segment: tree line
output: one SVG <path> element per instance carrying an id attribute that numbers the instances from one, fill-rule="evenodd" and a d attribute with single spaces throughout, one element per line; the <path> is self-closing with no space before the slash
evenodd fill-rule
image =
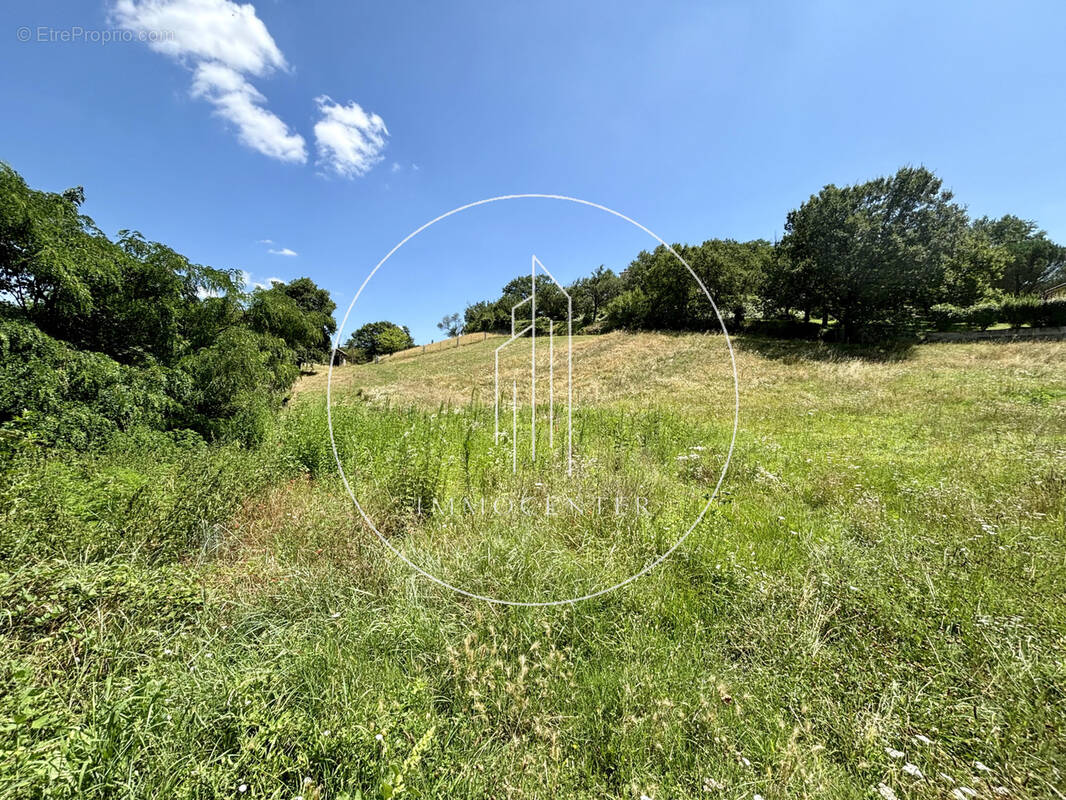
<path id="1" fill-rule="evenodd" d="M 80 210 L 86 196 L 80 187 L 57 194 L 34 190 L 10 167 L 0 163 L 0 454 L 30 442 L 90 447 L 119 431 L 139 427 L 210 440 L 255 443 L 265 436 L 270 417 L 298 376 L 301 363 L 321 363 L 329 357 L 336 304 L 309 277 L 247 290 L 238 271 L 197 265 L 169 247 L 124 229 L 113 242 Z"/>
<path id="2" fill-rule="evenodd" d="M 698 245 L 672 245 L 711 294 L 730 330 L 763 331 L 777 335 L 823 336 L 846 341 L 875 341 L 944 325 L 988 326 L 997 322 L 1066 325 L 1066 301 L 1044 300 L 1040 293 L 1066 281 L 1066 247 L 1056 244 L 1035 223 L 1012 215 L 972 220 L 934 173 L 923 167 L 903 167 L 893 175 L 843 187 L 829 185 L 787 214 L 781 241 L 713 239 Z M 666 246 L 642 252 L 619 274 L 601 266 L 566 288 L 572 299 L 575 329 L 590 333 L 613 329 L 718 330 L 719 322 L 699 285 Z M 476 302 L 465 308 L 460 325 L 451 314 L 439 326 L 450 333 L 509 330 L 511 308 L 532 292 L 529 275 L 510 280 L 497 299 Z M 566 318 L 564 294 L 546 277 L 537 276 L 538 312 L 555 319 Z"/>

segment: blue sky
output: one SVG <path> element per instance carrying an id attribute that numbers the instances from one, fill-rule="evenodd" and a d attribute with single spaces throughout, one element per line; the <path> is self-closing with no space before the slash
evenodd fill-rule
<path id="1" fill-rule="evenodd" d="M 308 275 L 331 291 L 343 311 L 368 272 L 396 242 L 429 219 L 462 204 L 497 195 L 529 192 L 573 195 L 607 205 L 640 221 L 669 241 L 777 236 L 787 212 L 828 182 L 849 183 L 920 163 L 935 169 L 973 215 L 1013 213 L 1034 219 L 1058 241 L 1066 242 L 1066 62 L 1060 57 L 1066 3 L 1046 2 L 833 2 L 565 3 L 262 2 L 244 6 L 224 0 L 8 1 L 5 7 L 0 155 L 38 188 L 86 187 L 87 211 L 108 234 L 133 227 L 205 264 L 247 270 L 255 281 Z M 619 270 L 652 240 L 616 220 L 583 208 L 545 201 L 512 201 L 450 218 L 405 248 L 376 276 L 354 311 L 351 324 L 385 317 L 410 326 L 420 342 L 440 337 L 433 323 L 443 314 L 495 294 L 508 279 L 527 269 L 531 250 L 566 281 L 602 263 Z M 86 41 L 92 31 L 159 32 L 170 41 Z"/>

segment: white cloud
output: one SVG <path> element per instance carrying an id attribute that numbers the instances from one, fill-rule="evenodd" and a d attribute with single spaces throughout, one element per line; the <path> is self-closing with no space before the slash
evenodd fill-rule
<path id="1" fill-rule="evenodd" d="M 268 252 L 273 255 L 290 256 L 296 256 L 299 254 L 297 252 L 289 248 L 285 247 L 286 248 L 274 249 L 269 249 Z"/>
<path id="2" fill-rule="evenodd" d="M 240 4 L 226 0 L 116 0 L 112 9 L 112 20 L 121 27 L 134 32 L 152 35 L 158 41 L 151 41 L 150 48 L 176 59 L 196 62 L 213 60 L 239 72 L 260 76 L 265 75 L 277 68 L 286 69 L 288 65 L 264 23 L 257 17 L 255 7 L 250 4 Z"/>
<path id="3" fill-rule="evenodd" d="M 285 58 L 251 4 L 240 4 L 226 0 L 116 0 L 111 12 L 113 21 L 123 28 L 137 33 L 153 35 L 149 43 L 152 49 L 176 59 L 195 71 L 191 95 L 212 102 L 218 115 L 233 124 L 242 143 L 265 155 L 288 163 L 304 163 L 308 159 L 304 137 L 290 130 L 278 116 L 266 108 L 266 99 L 243 75 L 265 76 L 276 69 L 287 69 Z"/>
<path id="4" fill-rule="evenodd" d="M 271 239 L 260 239 L 262 240 L 257 240 L 257 243 L 262 244 L 274 244 L 273 240 Z"/>
<path id="5" fill-rule="evenodd" d="M 216 62 L 204 62 L 196 68 L 191 92 L 193 96 L 208 100 L 215 106 L 217 114 L 236 126 L 239 140 L 247 146 L 267 156 L 287 162 L 304 163 L 308 157 L 304 138 L 297 133 L 293 133 L 281 119 L 264 107 L 265 97 L 232 68 Z"/>
<path id="6" fill-rule="evenodd" d="M 226 0 L 112 0 L 111 21 L 122 28 L 145 36 L 151 48 L 182 63 L 194 72 L 192 96 L 210 101 L 218 115 L 234 125 L 241 143 L 267 156 L 289 163 L 306 163 L 308 155 L 305 139 L 267 108 L 266 98 L 247 80 L 247 76 L 264 77 L 279 69 L 288 70 L 288 63 L 264 23 L 258 17 L 254 5 Z M 380 160 L 389 133 L 381 116 L 365 112 L 355 101 L 341 106 L 324 95 L 315 99 L 322 118 L 314 126 L 318 164 L 331 173 L 350 178 L 364 175 Z"/>
<path id="7" fill-rule="evenodd" d="M 396 173 L 402 170 L 402 165 L 397 162 L 393 162 L 391 166 L 391 172 Z"/>
<path id="8" fill-rule="evenodd" d="M 372 167 L 383 159 L 381 153 L 385 146 L 388 131 L 382 118 L 376 114 L 365 112 L 360 105 L 353 101 L 346 105 L 335 103 L 330 97 L 323 95 L 315 99 L 322 117 L 314 126 L 318 163 L 337 175 L 349 178 L 365 175 Z"/>

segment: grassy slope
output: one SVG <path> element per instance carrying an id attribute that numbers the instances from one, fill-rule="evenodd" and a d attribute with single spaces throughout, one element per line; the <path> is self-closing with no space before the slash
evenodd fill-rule
<path id="1" fill-rule="evenodd" d="M 387 785 L 411 797 L 798 797 L 871 797 L 882 782 L 903 797 L 948 797 L 960 785 L 986 796 L 1048 797 L 1066 782 L 1066 563 L 1066 345 L 1055 343 L 928 345 L 903 353 L 857 355 L 819 346 L 742 340 L 736 343 L 742 410 L 736 453 L 716 513 L 658 570 L 630 587 L 571 608 L 503 608 L 465 600 L 412 575 L 358 524 L 334 476 L 323 430 L 322 373 L 305 381 L 256 468 L 271 475 L 238 512 L 179 559 L 144 559 L 136 547 L 102 564 L 52 543 L 36 555 L 40 562 L 4 578 L 8 602 L 51 591 L 52 616 L 25 599 L 2 631 L 13 653 L 4 670 L 11 692 L 7 748 L 20 747 L 6 787 L 43 786 L 49 769 L 60 773 L 56 791 L 213 796 L 301 797 L 380 796 Z M 632 412 L 657 413 L 669 446 L 683 450 L 693 429 L 713 445 L 712 468 L 731 423 L 731 388 L 720 337 L 615 335 L 578 340 L 576 389 L 596 426 Z M 344 458 L 374 464 L 357 477 L 357 487 L 388 491 L 447 486 L 450 476 L 427 478 L 433 464 L 390 460 L 388 429 L 441 432 L 442 442 L 462 428 L 441 427 L 441 404 L 467 407 L 490 394 L 486 345 L 335 372 Z M 477 561 L 478 545 L 460 525 L 448 532 L 383 505 L 397 543 L 420 540 L 419 554 L 444 572 L 502 590 L 559 576 L 552 564 Z M 182 473 L 118 456 L 85 472 L 143 475 L 179 493 Z M 11 501 L 0 521 L 9 538 L 46 530 L 54 518 Z M 664 490 L 697 488 L 708 477 L 664 460 L 645 465 Z M 143 512 L 131 502 L 63 520 L 68 525 Z M 63 608 L 70 591 L 55 591 L 57 569 L 87 589 L 77 608 Z M 651 531 L 631 531 L 626 550 L 663 544 Z M 607 579 L 630 565 L 621 557 L 602 562 Z M 230 513 L 214 494 L 194 501 Z M 345 448 L 356 441 L 375 441 L 372 451 Z M 111 479 L 93 487 L 110 498 Z"/>

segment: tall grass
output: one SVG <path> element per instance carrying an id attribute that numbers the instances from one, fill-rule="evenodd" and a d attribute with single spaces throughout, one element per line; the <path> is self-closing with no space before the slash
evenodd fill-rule
<path id="1" fill-rule="evenodd" d="M 706 522 L 659 569 L 627 588 L 572 607 L 504 608 L 459 597 L 413 574 L 366 531 L 335 476 L 321 396 L 305 386 L 260 451 L 127 447 L 84 460 L 27 459 L 8 470 L 0 526 L 3 549 L 0 692 L 0 795 L 14 797 L 570 797 L 605 798 L 876 797 L 882 784 L 899 797 L 949 797 L 964 786 L 983 797 L 1051 797 L 1062 788 L 1066 766 L 1066 564 L 1066 348 L 1060 344 L 923 346 L 904 354 L 855 353 L 825 346 L 739 341 L 742 413 L 736 452 L 723 493 Z M 418 563 L 462 585 L 533 600 L 611 582 L 669 544 L 689 506 L 700 504 L 731 431 L 730 385 L 719 384 L 720 342 L 699 337 L 617 336 L 583 339 L 582 459 L 592 485 L 647 488 L 676 519 L 629 525 L 607 518 L 534 525 L 418 512 L 417 498 L 442 498 L 487 487 L 504 494 L 530 488 L 499 464 L 476 346 L 390 364 L 355 367 L 339 375 L 335 434 L 352 487 L 390 542 Z M 617 378 L 634 349 L 643 351 L 651 382 Z M 559 485 L 559 472 L 545 463 L 530 482 Z"/>

